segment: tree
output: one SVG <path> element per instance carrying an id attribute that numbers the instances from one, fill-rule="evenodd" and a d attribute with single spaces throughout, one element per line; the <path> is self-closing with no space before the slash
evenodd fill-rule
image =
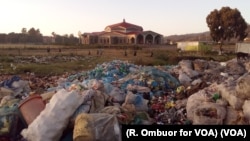
<path id="1" fill-rule="evenodd" d="M 27 34 L 27 29 L 26 28 L 22 28 L 21 33 L 23 34 Z"/>
<path id="2" fill-rule="evenodd" d="M 246 38 L 248 34 L 246 30 L 247 28 L 247 24 L 241 14 L 239 10 L 235 8 L 236 9 L 232 9 L 229 7 L 223 7 L 219 10 L 215 9 L 216 10 L 211 11 L 209 15 L 206 17 L 207 27 L 208 25 L 210 31 L 210 35 L 213 40 L 213 41 L 221 43 L 220 44 L 220 54 L 222 51 L 222 46 L 225 40 L 230 41 L 230 39 L 234 38 L 239 41 L 245 40 L 243 39 Z"/>
<path id="3" fill-rule="evenodd" d="M 41 43 L 43 40 L 42 34 L 41 34 L 39 29 L 36 30 L 36 29 L 32 27 L 33 28 L 31 28 L 28 30 L 29 40 L 30 43 Z"/>
<path id="4" fill-rule="evenodd" d="M 28 40 L 28 33 L 26 28 L 22 28 L 21 31 L 21 33 L 19 38 L 19 42 L 22 43 L 26 43 Z"/>
<path id="5" fill-rule="evenodd" d="M 56 33 L 54 32 L 51 33 L 53 37 L 56 37 Z"/>

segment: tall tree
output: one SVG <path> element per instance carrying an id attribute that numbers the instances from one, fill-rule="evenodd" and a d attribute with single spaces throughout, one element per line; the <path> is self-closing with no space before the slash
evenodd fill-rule
<path id="1" fill-rule="evenodd" d="M 243 39 L 246 38 L 248 34 L 246 28 L 247 30 L 247 24 L 243 17 L 242 16 L 239 10 L 235 8 L 236 9 L 232 9 L 229 7 L 223 7 L 219 10 L 215 9 L 216 10 L 211 11 L 209 15 L 206 18 L 207 26 L 209 27 L 210 31 L 211 38 L 216 42 L 219 42 L 220 44 L 220 54 L 222 51 L 222 46 L 225 40 L 230 41 L 230 39 L 235 38 L 239 41 L 245 40 Z"/>
<path id="2" fill-rule="evenodd" d="M 37 30 L 36 32 L 35 28 L 31 27 L 33 28 L 30 28 L 28 32 L 30 34 L 28 35 L 36 36 L 37 34 Z"/>
<path id="3" fill-rule="evenodd" d="M 36 29 L 32 27 L 32 29 L 31 27 L 28 31 L 29 37 L 29 42 L 34 43 L 41 43 L 43 40 L 42 34 L 41 34 L 39 29 L 36 30 Z"/>
<path id="4" fill-rule="evenodd" d="M 19 42 L 22 43 L 26 43 L 28 40 L 28 33 L 26 28 L 22 28 L 21 30 L 21 34 L 19 36 Z"/>

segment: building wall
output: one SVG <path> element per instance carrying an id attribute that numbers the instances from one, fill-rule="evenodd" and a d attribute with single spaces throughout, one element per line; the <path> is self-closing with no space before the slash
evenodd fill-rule
<path id="1" fill-rule="evenodd" d="M 250 53 L 250 42 L 248 43 L 249 42 L 245 42 L 241 43 L 236 43 L 235 52 L 239 52 Z"/>
<path id="2" fill-rule="evenodd" d="M 99 34 L 94 34 L 96 35 L 90 33 L 86 34 L 83 34 L 81 38 L 81 43 L 84 44 L 162 44 L 162 42 L 163 36 L 159 34 L 152 31 L 142 31 L 143 29 L 139 27 L 135 26 L 133 28 L 133 26 L 125 28 L 125 27 L 118 26 L 116 27 L 106 27 L 104 32 L 100 32 Z"/>
<path id="3" fill-rule="evenodd" d="M 188 41 L 184 42 L 177 42 L 177 49 L 179 49 L 183 51 L 207 51 L 212 49 L 212 47 L 209 43 L 211 42 L 203 42 L 197 41 L 193 41 L 189 42 Z"/>

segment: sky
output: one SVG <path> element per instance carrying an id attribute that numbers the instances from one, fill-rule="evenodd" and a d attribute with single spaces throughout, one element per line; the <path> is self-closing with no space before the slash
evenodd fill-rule
<path id="1" fill-rule="evenodd" d="M 10 32 L 20 33 L 23 28 L 29 29 L 32 28 L 39 29 L 41 34 L 45 36 L 51 36 L 52 31 L 59 35 L 72 34 L 77 37 L 79 33 L 103 31 L 106 26 L 122 22 L 124 18 L 126 22 L 141 26 L 142 26 L 144 31 L 150 30 L 158 33 L 164 36 L 177 35 L 205 32 L 209 30 L 206 23 L 206 17 L 215 9 L 220 10 L 223 6 L 228 6 L 233 9 L 236 8 L 240 11 L 242 16 L 249 25 L 250 21 L 250 0 L 171 0 L 173 1 L 167 0 L 1 0 L 0 9 L 1 16 L 0 29 L 0 33 L 12 33 Z"/>

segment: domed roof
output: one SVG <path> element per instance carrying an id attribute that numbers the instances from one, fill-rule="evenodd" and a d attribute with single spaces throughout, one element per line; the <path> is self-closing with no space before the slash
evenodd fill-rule
<path id="1" fill-rule="evenodd" d="M 118 27 L 127 28 L 125 29 L 130 28 L 135 28 L 141 31 L 143 31 L 143 28 L 140 26 L 126 22 L 124 18 L 123 21 L 123 22 L 110 25 L 108 25 L 105 29 L 109 27 L 111 29 L 113 29 Z"/>

